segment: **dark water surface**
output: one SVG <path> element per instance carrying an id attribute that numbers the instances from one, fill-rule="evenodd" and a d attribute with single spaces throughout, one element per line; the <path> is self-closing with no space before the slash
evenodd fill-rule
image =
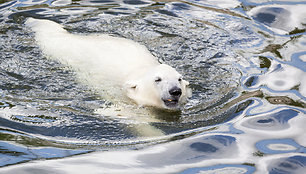
<path id="1" fill-rule="evenodd" d="M 91 0 L 1 0 L 0 5 L 0 166 L 0 173 L 166 173 L 270 173 L 274 174 L 291 173 L 306 173 L 306 110 L 306 1 L 298 0 L 293 1 L 213 0 L 188 0 L 184 1 L 160 0 L 153 1 L 143 0 L 103 1 Z M 169 116 L 163 112 L 161 122 L 152 123 L 132 122 L 127 119 L 115 118 L 95 112 L 99 108 L 109 104 L 91 88 L 77 81 L 75 72 L 60 63 L 46 58 L 34 40 L 32 31 L 23 24 L 27 17 L 50 19 L 62 24 L 72 33 L 105 33 L 134 40 L 145 45 L 159 60 L 176 68 L 190 83 L 194 93 L 181 114 Z M 144 124 L 148 124 L 163 131 L 166 136 L 156 137 L 142 137 L 134 129 Z"/>

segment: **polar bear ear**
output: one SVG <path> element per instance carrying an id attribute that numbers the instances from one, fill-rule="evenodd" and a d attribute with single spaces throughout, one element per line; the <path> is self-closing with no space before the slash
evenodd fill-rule
<path id="1" fill-rule="evenodd" d="M 189 86 L 189 82 L 185 80 L 182 81 L 182 82 L 184 86 L 186 93 L 186 97 L 188 98 L 192 96 L 192 91 L 190 87 Z"/>
<path id="2" fill-rule="evenodd" d="M 133 100 L 137 103 L 137 99 L 138 87 L 139 87 L 137 82 L 136 84 L 136 81 L 129 81 L 125 83 L 124 86 L 124 90 L 125 92 L 127 97 Z"/>
<path id="3" fill-rule="evenodd" d="M 185 87 L 188 87 L 189 86 L 189 82 L 185 80 L 183 80 L 183 85 L 184 83 Z"/>
<path id="4" fill-rule="evenodd" d="M 135 91 L 136 90 L 138 85 L 137 85 L 136 81 L 129 81 L 125 83 L 125 88 L 127 91 L 128 92 Z"/>

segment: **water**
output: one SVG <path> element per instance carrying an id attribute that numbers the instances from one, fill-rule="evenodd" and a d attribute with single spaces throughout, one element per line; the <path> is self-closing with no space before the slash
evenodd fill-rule
<path id="1" fill-rule="evenodd" d="M 196 1 L 155 1 L 137 0 L 115 1 L 72 1 L 68 0 L 40 1 L 40 0 L 0 1 L 0 122 L 0 173 L 82 173 L 86 172 L 97 173 L 271 173 L 306 173 L 305 103 L 306 97 L 306 26 L 305 1 L 270 1 L 234 0 L 222 1 L 218 0 Z M 138 122 L 123 118 L 114 118 L 107 115 L 97 114 L 96 110 L 110 104 L 95 91 L 85 84 L 79 83 L 73 70 L 45 57 L 33 39 L 33 32 L 23 24 L 27 16 L 54 20 L 64 25 L 66 29 L 73 33 L 105 33 L 130 39 L 145 45 L 159 60 L 176 68 L 190 83 L 194 93 L 182 113 L 171 115 L 160 113 L 160 121 L 153 123 Z M 136 131 L 138 127 L 148 124 L 164 132 L 166 136 L 152 137 L 142 136 Z"/>

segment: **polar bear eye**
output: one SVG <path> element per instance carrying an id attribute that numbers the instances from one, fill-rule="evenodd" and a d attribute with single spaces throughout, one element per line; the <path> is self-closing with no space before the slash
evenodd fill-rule
<path id="1" fill-rule="evenodd" d="M 178 81 L 181 82 L 182 80 L 182 78 L 179 78 Z"/>
<path id="2" fill-rule="evenodd" d="M 161 82 L 163 80 L 159 77 L 158 76 L 155 80 L 156 83 Z"/>

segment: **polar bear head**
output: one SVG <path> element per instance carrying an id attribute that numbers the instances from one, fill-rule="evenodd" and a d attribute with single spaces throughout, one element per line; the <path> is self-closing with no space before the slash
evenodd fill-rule
<path id="1" fill-rule="evenodd" d="M 132 79 L 127 82 L 125 86 L 127 96 L 141 106 L 150 106 L 167 109 L 174 110 L 178 110 L 187 100 L 187 98 L 191 96 L 191 90 L 188 86 L 190 82 L 183 80 L 181 75 L 173 68 L 164 64 L 160 64 L 152 68 L 149 68 L 144 74 L 138 75 L 136 79 Z"/>

